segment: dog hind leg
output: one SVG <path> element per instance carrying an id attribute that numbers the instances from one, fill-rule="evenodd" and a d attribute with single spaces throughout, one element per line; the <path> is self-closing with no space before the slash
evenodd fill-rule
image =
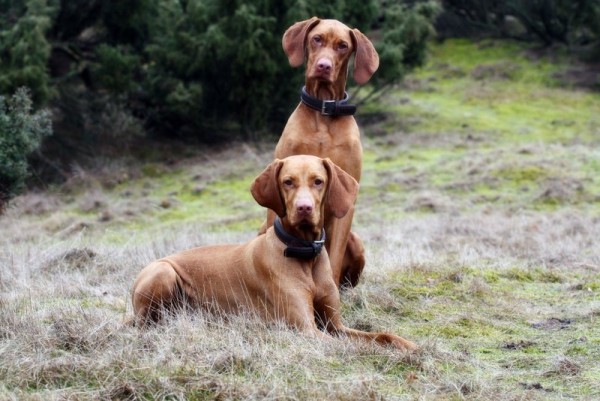
<path id="1" fill-rule="evenodd" d="M 182 304 L 183 298 L 183 292 L 180 283 L 180 278 L 174 269 L 169 263 L 162 261 L 157 261 L 145 267 L 139 275 L 134 284 L 132 298 L 136 325 L 143 326 L 153 323 L 159 322 L 162 318 L 164 312 L 171 311 Z"/>

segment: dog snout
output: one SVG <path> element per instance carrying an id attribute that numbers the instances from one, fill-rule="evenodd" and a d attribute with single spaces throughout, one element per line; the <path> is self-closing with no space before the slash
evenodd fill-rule
<path id="1" fill-rule="evenodd" d="M 296 212 L 300 217 L 307 217 L 311 215 L 314 209 L 314 204 L 311 199 L 307 197 L 302 197 L 304 198 L 299 198 L 296 202 L 295 206 Z"/>
<path id="2" fill-rule="evenodd" d="M 317 61 L 316 66 L 316 71 L 318 74 L 327 75 L 331 73 L 333 66 L 333 65 L 332 61 L 326 58 L 321 58 Z"/>

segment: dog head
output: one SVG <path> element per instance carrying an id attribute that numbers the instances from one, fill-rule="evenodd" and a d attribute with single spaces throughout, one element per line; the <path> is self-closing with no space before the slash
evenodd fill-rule
<path id="1" fill-rule="evenodd" d="M 319 81 L 331 84 L 341 81 L 345 84 L 348 65 L 351 55 L 355 54 L 353 77 L 358 84 L 366 84 L 379 66 L 379 57 L 371 41 L 357 29 L 352 29 L 337 20 L 324 20 L 314 17 L 307 20 L 298 22 L 291 26 L 285 33 L 282 40 L 282 44 L 291 66 L 298 67 L 307 59 L 306 82 Z"/>
<path id="2" fill-rule="evenodd" d="M 282 159 L 276 159 L 255 179 L 251 187 L 252 195 L 260 205 L 271 209 L 297 231 L 305 232 L 307 231 L 319 234 L 327 214 L 342 219 L 354 206 L 358 191 L 358 184 L 355 179 L 341 169 L 330 160 L 306 155 L 297 155 Z"/>

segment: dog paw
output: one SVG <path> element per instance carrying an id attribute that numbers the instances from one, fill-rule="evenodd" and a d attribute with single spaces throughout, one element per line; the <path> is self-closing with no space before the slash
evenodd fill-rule
<path id="1" fill-rule="evenodd" d="M 399 337 L 393 341 L 392 344 L 397 348 L 402 350 L 406 352 L 414 351 L 418 349 L 419 349 L 418 345 L 410 341 L 400 337 Z"/>

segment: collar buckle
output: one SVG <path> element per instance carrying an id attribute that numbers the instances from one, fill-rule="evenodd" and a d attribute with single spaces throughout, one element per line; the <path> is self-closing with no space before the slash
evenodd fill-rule
<path id="1" fill-rule="evenodd" d="M 336 100 L 322 100 L 321 114 L 327 116 L 331 116 L 336 114 Z"/>

